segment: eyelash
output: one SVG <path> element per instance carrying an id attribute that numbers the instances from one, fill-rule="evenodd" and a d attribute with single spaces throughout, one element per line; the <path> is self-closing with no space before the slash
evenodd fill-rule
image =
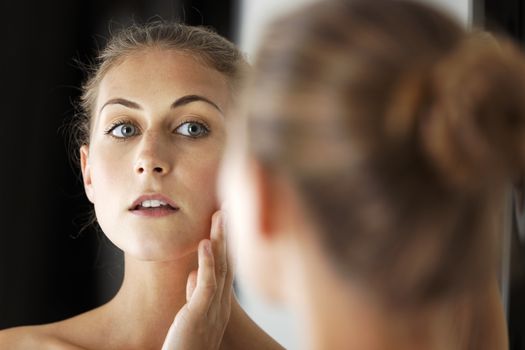
<path id="1" fill-rule="evenodd" d="M 123 138 L 112 135 L 112 131 L 119 126 L 126 124 L 132 125 L 140 131 L 140 128 L 133 122 L 130 120 L 125 119 L 119 120 L 114 122 L 108 127 L 104 130 L 104 134 L 110 136 L 118 141 L 123 141 L 128 138 Z M 202 121 L 198 121 L 193 119 L 186 119 L 177 125 L 174 130 L 176 130 L 186 123 L 193 123 L 197 124 L 201 126 L 205 129 L 206 133 L 202 137 L 209 135 L 210 131 L 210 128 L 208 124 Z M 185 136 L 187 137 L 195 139 L 200 137 Z"/>
<path id="2" fill-rule="evenodd" d="M 133 122 L 130 120 L 125 119 L 121 120 L 118 120 L 112 123 L 109 127 L 104 130 L 104 134 L 110 136 L 118 141 L 123 141 L 127 139 L 128 138 L 115 137 L 117 136 L 112 135 L 112 131 L 119 126 L 126 124 L 128 124 L 132 125 L 140 131 L 140 129 L 137 124 Z"/>
<path id="3" fill-rule="evenodd" d="M 188 136 L 184 135 L 182 135 L 192 139 L 196 139 L 208 136 L 210 133 L 210 128 L 208 124 L 202 121 L 200 121 L 193 119 L 187 119 L 185 120 L 184 120 L 175 127 L 175 131 L 176 130 L 186 123 L 192 123 L 197 124 L 204 128 L 205 132 L 205 134 L 201 136 L 197 137 Z"/>

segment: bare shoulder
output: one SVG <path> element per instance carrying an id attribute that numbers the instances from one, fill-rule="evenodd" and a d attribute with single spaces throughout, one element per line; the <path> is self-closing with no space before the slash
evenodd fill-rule
<path id="1" fill-rule="evenodd" d="M 7 329 L 0 331 L 0 349 L 21 350 L 33 349 L 52 350 L 86 350 L 60 337 L 52 331 L 54 327 L 47 325 L 43 325 L 41 326 L 26 326 Z"/>
<path id="2" fill-rule="evenodd" d="M 0 331 L 0 349 L 10 349 L 14 350 L 31 348 L 31 346 L 38 344 L 38 339 L 33 335 L 29 329 L 33 327 L 17 327 Z"/>

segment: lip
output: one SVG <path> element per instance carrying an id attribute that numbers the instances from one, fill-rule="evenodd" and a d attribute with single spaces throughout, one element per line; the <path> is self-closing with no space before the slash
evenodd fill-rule
<path id="1" fill-rule="evenodd" d="M 139 197 L 132 203 L 128 210 L 134 214 L 141 216 L 154 217 L 159 217 L 169 215 L 174 213 L 178 211 L 179 207 L 172 200 L 166 196 L 159 194 L 147 194 Z M 157 200 L 162 201 L 168 204 L 168 207 L 162 207 L 147 209 L 141 208 L 140 205 L 142 202 L 147 200 Z"/>

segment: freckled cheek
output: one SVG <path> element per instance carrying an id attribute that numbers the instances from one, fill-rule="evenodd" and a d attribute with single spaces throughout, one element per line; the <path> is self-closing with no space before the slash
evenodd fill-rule
<path id="1" fill-rule="evenodd" d="M 98 157 L 93 161 L 92 168 L 92 178 L 94 191 L 96 196 L 102 196 L 104 201 L 109 201 L 113 198 L 117 198 L 119 197 L 114 195 L 116 191 L 119 191 L 119 188 L 127 186 L 126 177 L 124 173 L 127 169 L 129 173 L 129 166 L 125 166 L 123 157 L 118 158 L 108 155 Z"/>
<path id="2" fill-rule="evenodd" d="M 191 197 L 190 200 L 194 199 L 195 210 L 202 212 L 206 215 L 211 215 L 214 211 L 218 209 L 217 180 L 219 162 L 215 160 L 211 161 L 194 162 L 193 167 L 187 167 L 184 176 L 186 180 L 185 182 L 185 186 L 188 190 Z"/>
<path id="3" fill-rule="evenodd" d="M 115 151 L 113 154 L 103 153 L 96 156 L 92 161 L 92 180 L 94 195 L 94 204 L 96 216 L 99 224 L 104 232 L 113 240 L 115 232 L 119 232 L 118 227 L 119 220 L 116 218 L 127 210 L 126 202 L 127 194 L 132 188 L 129 183 L 129 165 L 125 163 L 125 157 L 115 157 Z M 125 175 L 127 170 L 128 176 Z"/>

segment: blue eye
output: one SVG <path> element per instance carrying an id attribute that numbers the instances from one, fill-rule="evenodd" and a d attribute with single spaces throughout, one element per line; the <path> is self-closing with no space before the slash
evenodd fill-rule
<path id="1" fill-rule="evenodd" d="M 177 127 L 176 132 L 185 136 L 196 138 L 202 137 L 208 134 L 209 130 L 207 126 L 202 123 L 196 122 L 185 122 L 181 124 L 181 125 Z"/>
<path id="2" fill-rule="evenodd" d="M 130 123 L 126 122 L 124 122 L 113 126 L 107 133 L 109 133 L 113 136 L 117 138 L 128 138 L 134 136 L 138 134 L 138 128 L 134 125 Z"/>

